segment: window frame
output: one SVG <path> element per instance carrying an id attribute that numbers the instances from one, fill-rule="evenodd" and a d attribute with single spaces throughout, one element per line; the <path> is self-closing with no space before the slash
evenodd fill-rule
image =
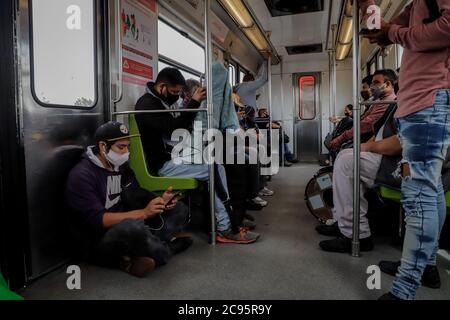
<path id="1" fill-rule="evenodd" d="M 301 75 L 303 76 L 299 76 L 298 80 L 299 96 L 299 112 L 298 116 L 301 120 L 308 121 L 315 120 L 317 117 L 317 106 L 316 102 L 317 98 L 317 77 L 313 75 Z M 314 94 L 313 92 L 314 98 L 314 116 L 311 118 L 304 118 L 303 115 L 303 103 L 302 94 L 303 96 L 302 89 L 302 82 L 305 81 L 310 81 L 313 80 L 314 82 Z"/>
<path id="2" fill-rule="evenodd" d="M 200 79 L 206 75 L 200 71 L 190 67 L 163 54 L 159 53 L 159 45 L 158 48 L 158 61 L 179 69 L 183 71 L 199 77 Z M 168 20 L 161 16 L 158 16 L 158 20 L 165 24 L 170 28 L 198 46 L 203 50 L 206 56 L 205 46 L 196 39 L 192 37 L 190 37 L 188 33 L 180 29 Z M 158 39 L 159 37 L 159 29 L 158 31 Z"/>
<path id="3" fill-rule="evenodd" d="M 97 9 L 96 2 L 92 0 L 93 14 L 93 38 L 94 60 L 94 68 L 93 72 L 94 76 L 94 91 L 95 97 L 91 106 L 81 106 L 58 104 L 53 104 L 44 102 L 39 99 L 36 93 L 35 80 L 34 42 L 33 15 L 33 2 L 38 0 L 28 0 L 29 31 L 30 73 L 30 83 L 31 93 L 33 98 L 37 104 L 43 107 L 48 108 L 61 109 L 84 110 L 91 110 L 97 106 L 99 100 L 98 81 L 98 48 L 97 25 Z"/>

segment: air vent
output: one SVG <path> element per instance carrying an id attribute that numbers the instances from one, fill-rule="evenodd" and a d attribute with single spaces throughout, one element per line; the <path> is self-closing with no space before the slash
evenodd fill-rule
<path id="1" fill-rule="evenodd" d="M 273 17 L 291 15 L 307 13 L 322 11 L 324 10 L 324 0 L 264 0 L 270 12 Z"/>
<path id="2" fill-rule="evenodd" d="M 308 45 L 292 46 L 286 47 L 286 49 L 289 55 L 307 54 L 314 53 L 322 53 L 323 51 L 323 45 L 321 44 L 310 44 L 312 45 Z"/>

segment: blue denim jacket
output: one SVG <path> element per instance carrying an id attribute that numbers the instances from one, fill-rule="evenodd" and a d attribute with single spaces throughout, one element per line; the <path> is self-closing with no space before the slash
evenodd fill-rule
<path id="1" fill-rule="evenodd" d="M 232 89 L 230 84 L 228 71 L 222 63 L 218 61 L 214 61 L 212 67 L 213 105 L 214 105 L 213 118 L 213 128 L 223 131 L 228 129 L 237 130 L 240 128 L 236 114 L 234 104 L 232 97 Z M 205 112 L 197 114 L 195 121 L 201 121 L 202 123 L 203 129 L 207 129 L 207 116 Z M 204 101 L 201 107 L 206 109 L 206 101 Z"/>

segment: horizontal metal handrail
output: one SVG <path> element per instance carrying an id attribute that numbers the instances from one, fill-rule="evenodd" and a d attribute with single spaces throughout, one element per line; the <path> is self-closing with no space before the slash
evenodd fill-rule
<path id="1" fill-rule="evenodd" d="M 168 113 L 177 113 L 202 112 L 206 112 L 209 110 L 205 109 L 175 109 L 171 110 L 165 109 L 167 110 L 141 110 L 127 111 L 115 112 L 114 111 L 113 116 L 123 115 L 142 114 L 149 114 Z"/>
<path id="2" fill-rule="evenodd" d="M 381 104 L 396 104 L 399 102 L 397 101 L 391 101 L 385 100 L 387 101 L 378 100 L 380 101 L 366 101 L 360 102 L 360 105 L 365 105 L 367 106 Z"/>

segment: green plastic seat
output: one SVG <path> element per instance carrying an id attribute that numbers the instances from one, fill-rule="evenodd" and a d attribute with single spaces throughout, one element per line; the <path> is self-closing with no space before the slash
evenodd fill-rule
<path id="1" fill-rule="evenodd" d="M 23 300 L 23 298 L 15 293 L 9 290 L 6 282 L 1 273 L 0 274 L 0 300 Z"/>
<path id="2" fill-rule="evenodd" d="M 130 155 L 130 166 L 135 173 L 137 179 L 141 187 L 149 191 L 157 193 L 162 193 L 170 187 L 171 187 L 176 191 L 185 191 L 197 189 L 199 184 L 197 180 L 192 178 L 161 177 L 153 176 L 149 173 L 147 165 L 146 158 L 141 140 L 138 126 L 134 115 L 129 115 L 129 127 L 131 135 L 139 135 L 136 137 L 131 138 Z"/>
<path id="3" fill-rule="evenodd" d="M 380 196 L 384 199 L 386 199 L 394 201 L 400 203 L 401 199 L 401 193 L 399 190 L 393 189 L 387 187 L 381 186 L 379 189 Z M 446 206 L 448 208 L 450 208 L 450 191 L 445 194 Z M 448 215 L 450 214 L 450 210 L 446 210 Z"/>

